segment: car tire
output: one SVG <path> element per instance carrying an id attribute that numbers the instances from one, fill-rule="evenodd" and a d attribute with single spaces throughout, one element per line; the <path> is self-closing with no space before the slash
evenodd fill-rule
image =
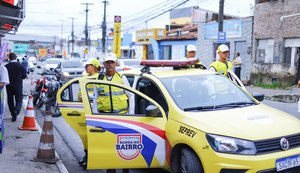
<path id="1" fill-rule="evenodd" d="M 197 155 L 191 150 L 187 148 L 182 148 L 181 153 L 176 156 L 172 162 L 172 172 L 175 173 L 204 173 L 202 165 Z"/>

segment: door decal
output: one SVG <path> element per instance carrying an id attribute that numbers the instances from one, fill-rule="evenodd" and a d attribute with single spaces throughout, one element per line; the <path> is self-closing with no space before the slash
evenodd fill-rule
<path id="1" fill-rule="evenodd" d="M 81 103 L 59 103 L 59 107 L 62 108 L 82 108 L 83 110 L 83 104 Z"/>
<path id="2" fill-rule="evenodd" d="M 131 160 L 137 157 L 140 153 L 143 148 L 142 139 L 142 135 L 140 134 L 118 134 L 117 136 L 117 140 L 116 149 L 120 157 L 125 160 Z"/>
<path id="3" fill-rule="evenodd" d="M 99 127 L 116 135 L 116 153 L 117 151 L 118 140 L 117 135 L 128 135 L 133 136 L 137 134 L 141 136 L 141 142 L 143 146 L 140 153 L 144 158 L 147 163 L 148 167 L 150 167 L 152 161 L 154 156 L 156 157 L 162 167 L 165 160 L 166 143 L 165 145 L 165 131 L 154 126 L 143 123 L 127 120 L 123 120 L 111 118 L 106 118 L 94 117 L 86 116 L 86 120 L 87 126 Z"/>

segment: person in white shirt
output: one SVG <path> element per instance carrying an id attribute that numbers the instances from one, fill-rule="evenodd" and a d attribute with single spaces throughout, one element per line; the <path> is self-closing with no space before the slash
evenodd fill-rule
<path id="1" fill-rule="evenodd" d="M 6 68 L 3 64 L 3 63 L 0 62 L 0 94 L 2 91 L 4 95 L 3 100 L 0 101 L 0 102 L 4 102 L 0 104 L 3 104 L 4 112 L 5 110 L 6 101 L 7 99 L 5 86 L 9 84 L 9 79 L 8 72 Z M 0 95 L 0 100 L 1 98 L 1 93 Z"/>
<path id="2" fill-rule="evenodd" d="M 241 68 L 242 64 L 242 60 L 240 56 L 240 54 L 238 51 L 236 54 L 236 57 L 233 62 L 234 67 L 234 71 L 238 78 L 240 79 Z"/>

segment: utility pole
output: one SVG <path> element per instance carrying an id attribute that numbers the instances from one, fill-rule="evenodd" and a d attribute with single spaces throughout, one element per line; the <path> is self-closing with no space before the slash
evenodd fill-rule
<path id="1" fill-rule="evenodd" d="M 63 24 L 64 20 L 60 20 L 61 22 L 61 33 L 60 46 L 61 52 L 60 50 L 62 56 L 63 54 Z"/>
<path id="2" fill-rule="evenodd" d="M 106 25 L 106 8 L 108 1 L 106 0 L 103 1 L 104 5 L 104 14 L 102 26 L 102 52 L 104 55 L 105 51 L 106 33 L 107 26 Z"/>
<path id="3" fill-rule="evenodd" d="M 89 8 L 88 10 L 88 5 L 93 5 L 93 3 L 81 3 L 82 5 L 86 5 L 86 11 L 85 9 L 86 15 L 86 19 L 85 32 L 84 30 L 85 34 L 85 43 L 87 47 L 88 45 L 88 14 Z"/>
<path id="4" fill-rule="evenodd" d="M 219 9 L 218 24 L 218 31 L 222 32 L 223 31 L 223 27 L 224 13 L 224 0 L 219 0 Z"/>
<path id="5" fill-rule="evenodd" d="M 72 50 L 71 54 L 73 57 L 74 51 L 74 41 L 75 43 L 74 34 L 74 19 L 78 19 L 76 18 L 71 17 L 70 19 L 72 20 L 72 28 L 71 35 L 72 39 L 71 37 L 72 46 Z"/>

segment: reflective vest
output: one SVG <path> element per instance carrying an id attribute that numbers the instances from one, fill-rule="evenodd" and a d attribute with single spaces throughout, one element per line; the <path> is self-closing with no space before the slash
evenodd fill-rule
<path id="1" fill-rule="evenodd" d="M 86 88 L 88 95 L 89 100 L 92 100 L 93 98 L 94 90 L 94 86 L 96 85 L 92 84 L 88 84 Z M 82 77 L 94 79 L 98 79 L 99 73 L 96 73 L 90 76 L 87 74 L 86 74 Z M 79 100 L 82 100 L 81 92 L 79 89 L 78 96 Z"/>
<path id="2" fill-rule="evenodd" d="M 98 100 L 97 98 L 99 112 L 106 112 L 124 114 L 128 112 L 128 97 L 123 89 L 116 87 L 105 85 L 102 85 L 98 86 Z M 120 75 L 116 72 L 110 81 L 119 83 L 124 84 Z M 109 81 L 106 76 L 102 79 L 105 81 Z"/>
<path id="3" fill-rule="evenodd" d="M 216 61 L 214 62 L 209 66 L 212 67 L 213 67 L 217 73 L 221 73 L 225 76 L 227 76 L 228 70 L 232 70 L 232 63 L 229 61 L 226 62 L 226 64 L 220 61 Z"/>

